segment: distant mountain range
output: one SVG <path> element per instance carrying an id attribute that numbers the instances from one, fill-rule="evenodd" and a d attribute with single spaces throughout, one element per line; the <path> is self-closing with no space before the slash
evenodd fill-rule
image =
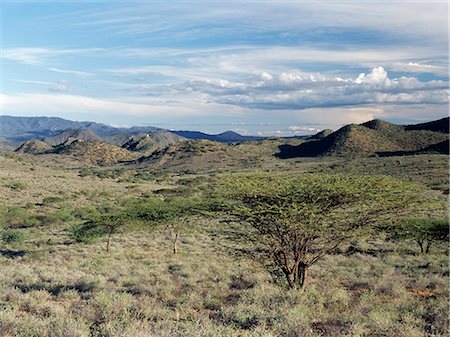
<path id="1" fill-rule="evenodd" d="M 127 128 L 110 126 L 100 123 L 86 121 L 82 122 L 68 120 L 56 117 L 28 117 L 0 116 L 0 141 L 5 146 L 14 147 L 25 141 L 33 139 L 41 140 L 52 146 L 60 144 L 69 138 L 74 138 L 91 141 L 101 141 L 120 146 L 128 142 L 130 137 L 142 134 L 149 134 L 162 129 L 150 126 L 138 126 Z M 222 142 L 238 142 L 246 140 L 250 140 L 261 139 L 261 137 L 243 136 L 231 131 L 229 131 L 216 135 L 212 135 L 195 131 L 172 131 L 164 130 L 178 136 L 189 139 L 204 139 Z"/>
<path id="2" fill-rule="evenodd" d="M 232 131 L 228 131 L 218 134 L 212 135 L 201 132 L 195 131 L 170 131 L 173 133 L 188 139 L 198 139 L 216 141 L 227 143 L 230 142 L 237 142 L 249 140 L 259 140 L 264 139 L 264 137 L 250 136 L 244 136 Z"/>
<path id="3" fill-rule="evenodd" d="M 0 140 L 15 142 L 21 142 L 35 138 L 39 139 L 47 137 L 52 137 L 60 133 L 69 129 L 75 130 L 82 129 L 90 130 L 96 135 L 100 137 L 115 135 L 119 133 L 136 134 L 143 132 L 151 132 L 159 129 L 152 127 L 118 128 L 99 123 L 87 121 L 81 122 L 68 120 L 57 117 L 26 117 L 4 116 L 0 116 Z"/>
<path id="4" fill-rule="evenodd" d="M 276 157 L 283 159 L 299 157 L 323 157 L 327 156 L 354 157 L 408 155 L 426 153 L 449 154 L 449 118 L 413 125 L 399 125 L 380 120 L 374 120 L 361 124 L 349 124 L 336 131 L 327 129 L 306 138 L 272 138 L 246 137 L 230 131 L 215 135 L 192 131 L 172 131 L 159 129 L 152 127 L 116 128 L 97 123 L 87 122 L 73 122 L 58 118 L 28 118 L 0 116 L 0 120 L 6 120 L 11 129 L 4 124 L 0 124 L 6 132 L 0 136 L 11 143 L 3 143 L 11 149 L 15 139 L 23 139 L 32 135 L 47 136 L 29 139 L 22 143 L 16 143 L 16 152 L 36 154 L 63 154 L 82 159 L 94 164 L 107 165 L 119 162 L 127 162 L 140 167 L 157 167 L 165 169 L 183 169 L 222 167 L 219 165 L 240 165 L 247 162 Z M 76 129 L 56 130 L 64 126 L 81 126 Z"/>

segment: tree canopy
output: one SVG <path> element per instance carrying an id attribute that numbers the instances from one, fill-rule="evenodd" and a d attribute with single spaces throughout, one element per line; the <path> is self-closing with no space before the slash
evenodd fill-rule
<path id="1" fill-rule="evenodd" d="M 262 173 L 227 176 L 217 180 L 216 191 L 229 200 L 231 214 L 248 223 L 258 230 L 262 239 L 270 248 L 273 259 L 284 273 L 291 288 L 304 287 L 307 269 L 347 239 L 370 231 L 374 224 L 395 221 L 401 213 L 413 204 L 420 190 L 418 186 L 386 177 L 335 175 L 303 174 L 283 174 Z"/>

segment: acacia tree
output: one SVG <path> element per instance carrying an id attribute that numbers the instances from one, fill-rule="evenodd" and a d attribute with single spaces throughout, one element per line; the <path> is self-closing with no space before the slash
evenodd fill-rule
<path id="1" fill-rule="evenodd" d="M 111 240 L 114 234 L 116 234 L 132 221 L 132 217 L 125 208 L 118 208 L 108 205 L 103 205 L 96 208 L 90 208 L 86 210 L 83 213 L 81 217 L 84 221 L 83 223 L 73 228 L 72 227 L 71 236 L 75 241 L 82 242 L 88 242 L 99 237 L 106 236 L 106 244 L 105 248 L 108 253 L 110 249 Z"/>
<path id="2" fill-rule="evenodd" d="M 448 241 L 449 235 L 449 223 L 448 219 L 418 218 L 404 219 L 399 225 L 395 227 L 392 236 L 393 239 L 403 239 L 415 241 L 419 246 L 422 254 L 428 254 L 433 243 L 440 242 L 438 241 L 444 242 Z"/>
<path id="3" fill-rule="evenodd" d="M 133 207 L 135 216 L 141 221 L 148 223 L 164 225 L 170 233 L 172 241 L 172 249 L 174 254 L 177 254 L 178 250 L 178 243 L 181 231 L 185 228 L 194 217 L 202 212 L 202 204 L 200 200 L 192 198 L 171 197 L 165 200 L 153 199 L 140 200 L 134 203 Z"/>
<path id="4" fill-rule="evenodd" d="M 290 288 L 304 289 L 306 283 L 308 268 L 338 247 L 341 243 L 350 238 L 367 232 L 376 222 L 393 221 L 413 200 L 418 191 L 418 187 L 386 177 L 360 177 L 354 176 L 306 174 L 299 175 L 277 174 L 253 174 L 249 175 L 228 176 L 219 179 L 216 185 L 216 191 L 230 200 L 232 214 L 257 229 L 261 236 L 261 240 L 270 248 L 270 253 L 275 263 L 283 272 Z"/>

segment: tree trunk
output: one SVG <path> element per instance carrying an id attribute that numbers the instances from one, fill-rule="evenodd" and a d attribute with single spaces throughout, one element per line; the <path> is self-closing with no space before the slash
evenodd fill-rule
<path id="1" fill-rule="evenodd" d="M 292 272 L 284 271 L 290 289 L 296 289 L 297 285 L 296 279 L 296 275 Z"/>
<path id="2" fill-rule="evenodd" d="M 179 234 L 180 230 L 176 230 L 173 238 L 173 253 L 176 254 L 177 254 L 178 251 L 177 244 L 179 236 Z"/>
<path id="3" fill-rule="evenodd" d="M 423 241 L 419 240 L 417 240 L 417 242 L 420 248 L 422 255 L 424 252 Z"/>
<path id="4" fill-rule="evenodd" d="M 298 279 L 299 289 L 303 292 L 306 286 L 307 276 L 308 265 L 304 264 L 306 263 L 301 263 L 298 270 Z"/>

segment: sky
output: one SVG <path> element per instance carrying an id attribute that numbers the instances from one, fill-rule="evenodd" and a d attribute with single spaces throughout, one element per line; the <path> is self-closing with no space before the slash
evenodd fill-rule
<path id="1" fill-rule="evenodd" d="M 447 116 L 449 92 L 448 69 L 448 1 L 266 1 L 152 1 L 54 2 L 32 1 L 7 2 L 0 0 L 1 57 L 0 88 L 0 114 L 19 116 L 57 116 L 74 120 L 91 120 L 117 126 L 151 125 L 169 129 L 202 131 L 212 133 L 232 130 L 245 135 L 290 136 L 314 133 L 325 128 L 336 129 L 345 124 L 360 123 L 376 118 L 398 123 L 417 123 Z"/>

